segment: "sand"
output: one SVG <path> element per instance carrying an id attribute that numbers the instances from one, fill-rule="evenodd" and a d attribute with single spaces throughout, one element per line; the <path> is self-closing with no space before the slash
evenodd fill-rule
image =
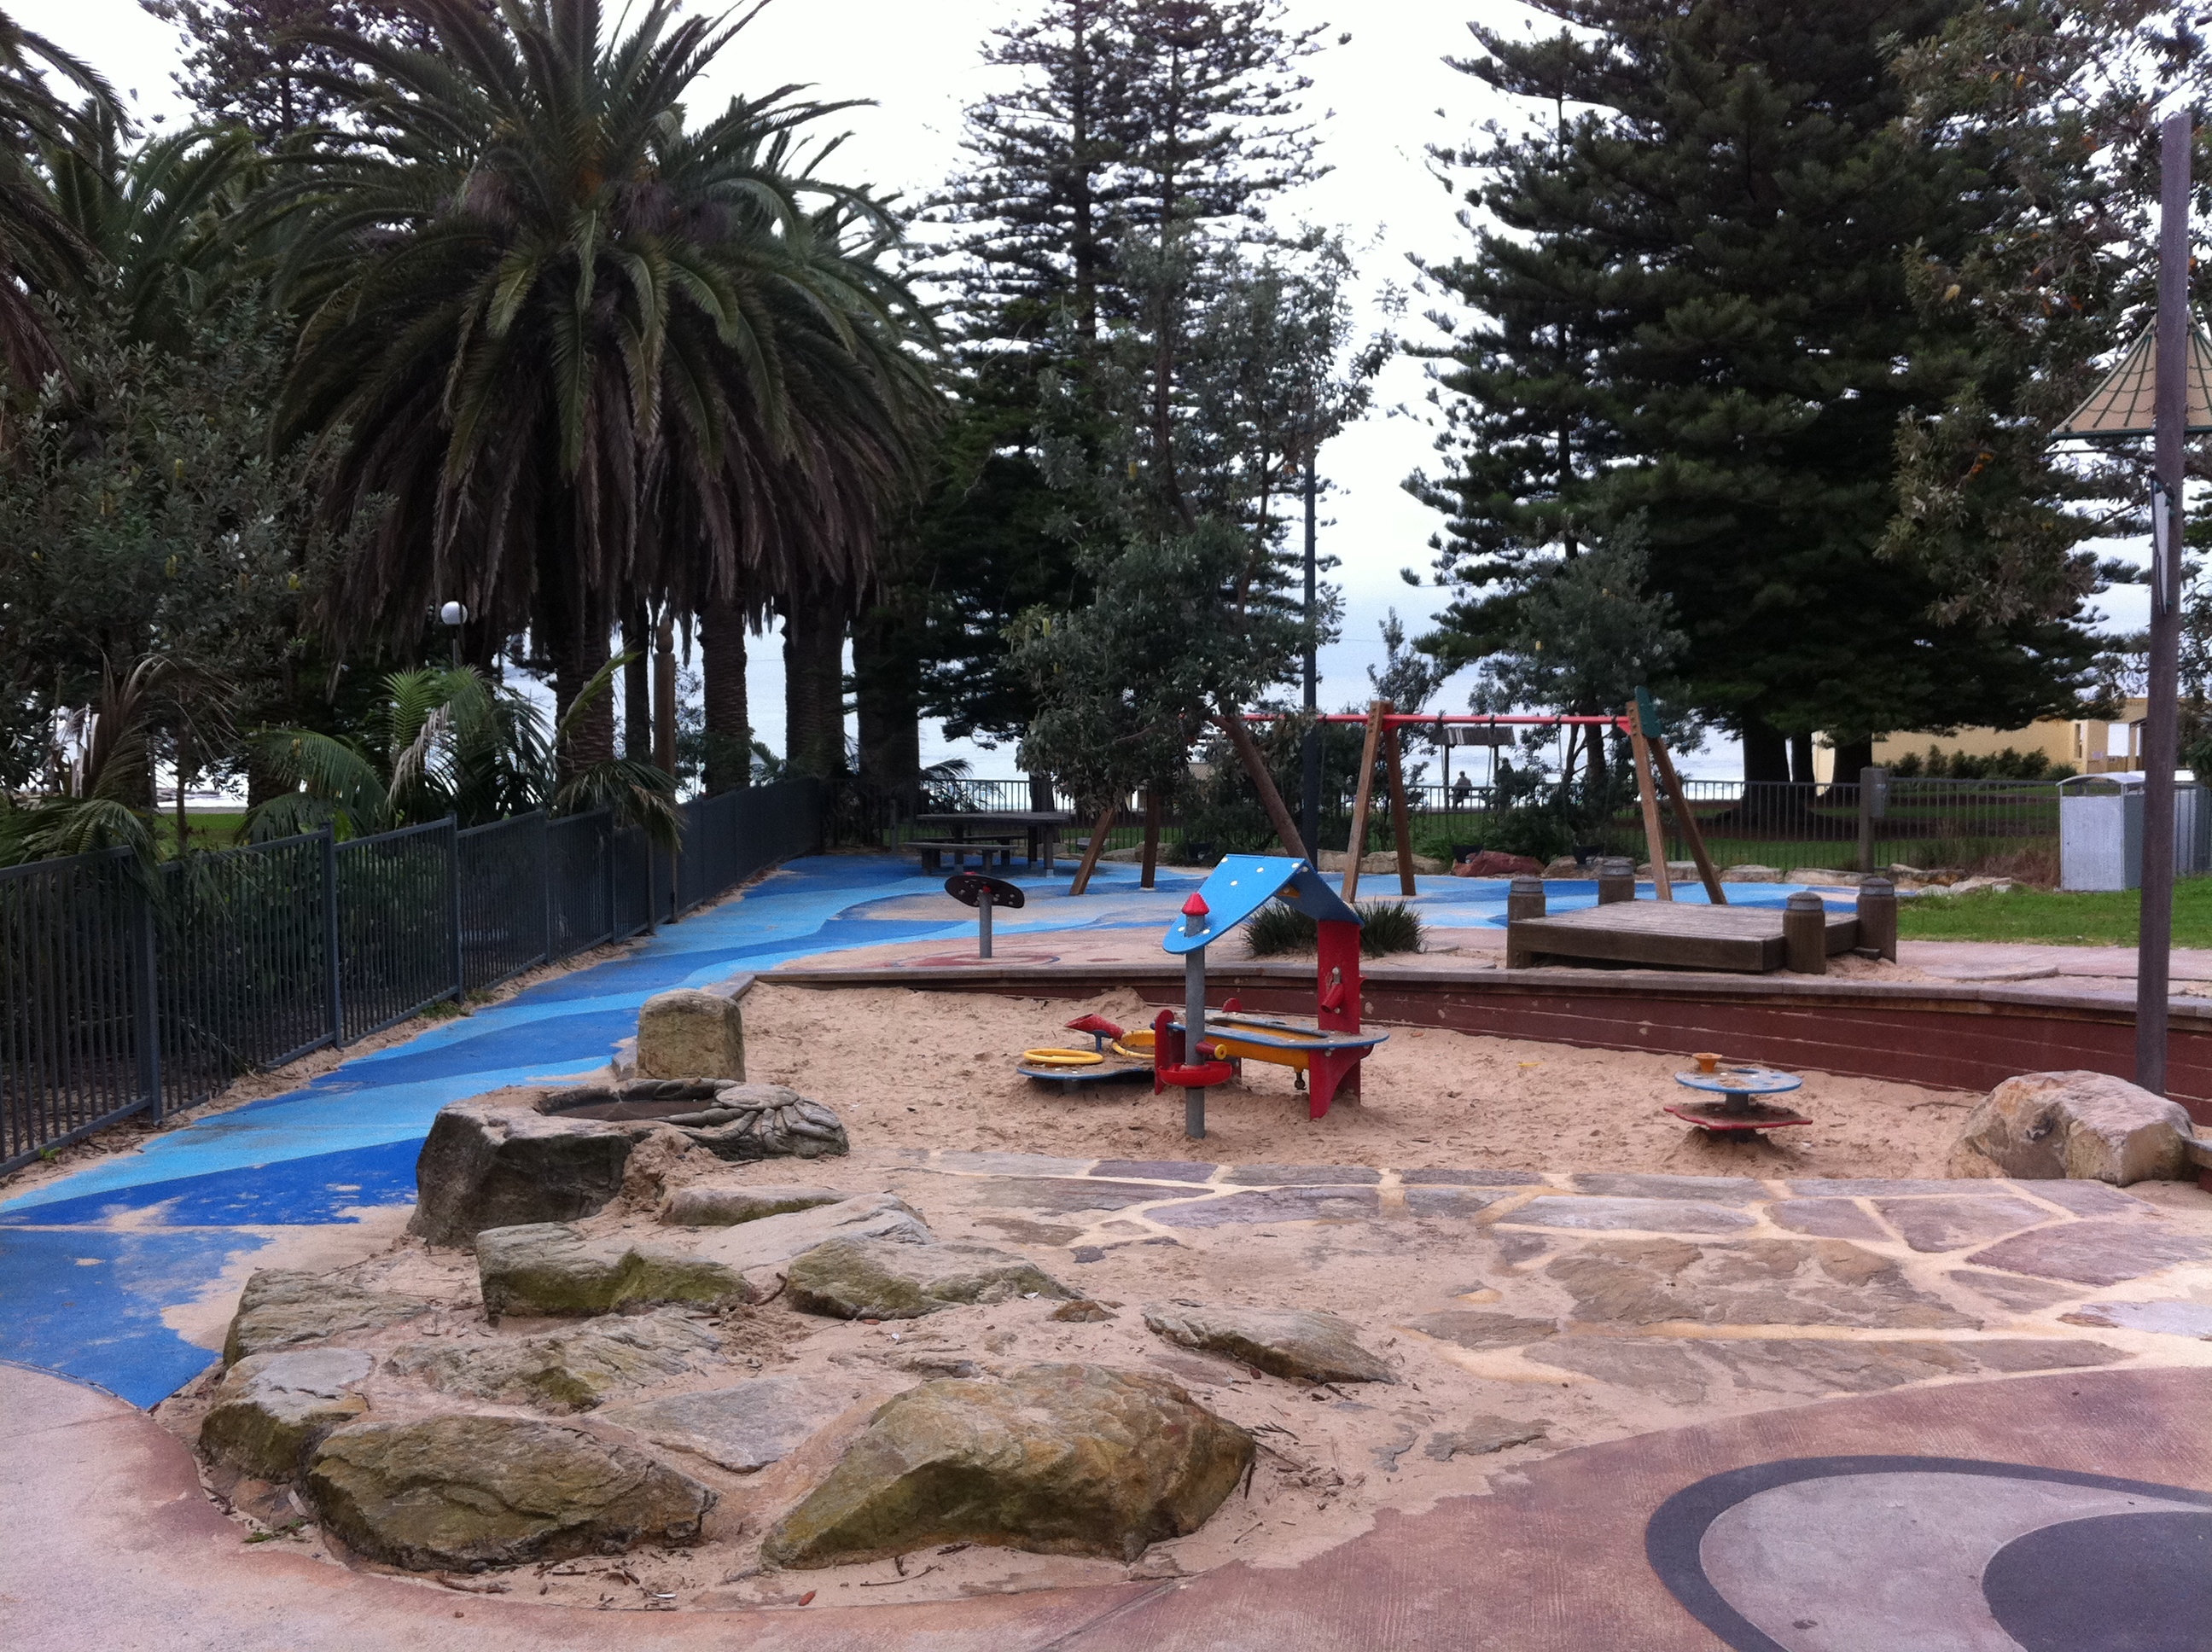
<path id="1" fill-rule="evenodd" d="M 1024 1048 L 1089 1042 L 1062 1029 L 1066 1020 L 1092 1011 L 1127 1027 L 1148 1025 L 1153 1013 L 1132 990 L 1079 1001 L 872 987 L 806 988 L 762 979 L 744 999 L 750 1078 L 787 1084 L 837 1108 L 857 1145 L 939 1147 L 1117 1158 L 1810 1176 L 1940 1177 L 1950 1144 L 1978 1095 L 1811 1072 L 1791 1100 L 1815 1121 L 1742 1141 L 1715 1139 L 1661 1112 L 1662 1104 L 1692 1096 L 1672 1076 L 1692 1064 L 1682 1056 L 1602 1051 L 1436 1029 L 1397 1029 L 1367 1061 L 1362 1099 L 1313 1121 L 1288 1070 L 1248 1063 L 1243 1080 L 1209 1092 L 1206 1141 L 1184 1138 L 1181 1091 L 1155 1096 L 1146 1084 L 1073 1092 L 1031 1084 L 1012 1070 Z"/>

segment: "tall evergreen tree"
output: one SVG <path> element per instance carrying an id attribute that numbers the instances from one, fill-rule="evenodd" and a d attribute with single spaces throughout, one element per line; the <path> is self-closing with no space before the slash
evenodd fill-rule
<path id="1" fill-rule="evenodd" d="M 1644 519 L 1653 594 L 1669 604 L 1687 641 L 1678 665 L 1691 703 L 1740 732 L 1748 779 L 1778 779 L 1809 766 L 1813 731 L 1828 731 L 1849 768 L 1878 732 L 1975 723 L 2009 726 L 2070 705 L 2092 653 L 2078 620 L 2085 582 L 2069 552 L 2080 529 L 2040 516 L 2041 599 L 2001 612 L 1958 603 L 1958 571 L 1894 538 L 1899 431 L 1970 390 L 1975 359 L 1959 347 L 1959 321 L 1917 302 L 1907 262 L 1964 259 L 1991 227 L 1984 155 L 1926 140 L 1902 123 L 1911 104 L 1889 60 L 1894 41 L 1932 37 L 1958 9 L 1952 0 L 1863 0 L 1814 10 L 1778 0 L 1539 0 L 1566 27 L 1546 40 L 1474 28 L 1483 54 L 1455 66 L 1547 112 L 1537 126 L 1449 158 L 1481 174 L 1468 197 L 1474 252 L 1428 273 L 1479 315 L 1438 351 L 1449 469 L 1411 485 L 1451 519 L 1437 567 L 1464 598 L 1444 619 L 1467 652 L 1488 653 L 1516 584 L 1587 535 Z M 2039 509 L 2051 501 L 2035 468 L 2014 466 Z"/>
<path id="2" fill-rule="evenodd" d="M 432 33 L 408 14 L 401 0 L 140 0 L 144 10 L 178 28 L 185 46 L 181 67 L 173 76 L 181 94 L 211 122 L 242 125 L 264 142 L 275 142 L 307 128 L 343 120 L 351 114 L 354 100 L 343 86 L 354 70 L 350 54 L 330 37 L 339 34 L 426 46 Z"/>

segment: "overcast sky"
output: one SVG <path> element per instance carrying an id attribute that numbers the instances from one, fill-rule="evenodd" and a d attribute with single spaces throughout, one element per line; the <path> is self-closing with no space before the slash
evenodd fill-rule
<path id="1" fill-rule="evenodd" d="M 1465 244 L 1455 196 L 1431 174 L 1425 147 L 1463 141 L 1482 120 L 1511 112 L 1443 59 L 1468 51 L 1468 16 L 1521 28 L 1531 14 L 1504 1 L 1366 0 L 1356 6 L 1290 0 L 1291 21 L 1349 30 L 1353 39 L 1308 60 L 1326 160 L 1334 169 L 1282 215 L 1345 228 L 1358 246 L 1369 296 L 1413 282 L 1408 254 L 1447 258 Z M 872 99 L 875 106 L 852 112 L 845 171 L 885 190 L 924 194 L 944 177 L 957 157 L 961 109 L 992 85 L 977 51 L 988 29 L 1029 9 L 1017 0 L 775 0 L 725 52 L 706 83 L 714 97 L 805 82 L 823 99 Z M 1404 477 L 1432 461 L 1419 363 L 1400 360 L 1387 371 L 1373 412 L 1322 451 L 1322 469 L 1339 490 L 1327 502 L 1322 550 L 1339 557 L 1346 610 L 1342 640 L 1322 653 L 1323 706 L 1364 703 L 1367 666 L 1381 658 L 1376 625 L 1393 605 L 1416 634 L 1441 604 L 1438 592 L 1404 586 L 1399 569 L 1429 568 L 1428 539 L 1441 520 L 1402 491 Z M 130 0 L 11 0 L 17 21 L 89 58 L 150 116 L 189 117 L 171 82 L 179 50 L 173 33 Z M 756 644 L 751 677 L 753 716 L 763 738 L 782 750 L 781 660 L 774 638 Z M 1012 774 L 1012 752 L 956 750 L 925 727 L 924 759 L 970 755 L 980 774 Z M 1698 774 L 1740 774 L 1734 744 L 1711 744 L 1685 765 Z M 2106 600 L 2118 617 L 2141 624 L 2139 591 L 2124 587 Z M 1462 674 L 1439 694 L 1437 708 L 1464 710 L 1468 679 Z M 1431 338 L 1416 295 L 1399 326 L 1416 338 Z"/>

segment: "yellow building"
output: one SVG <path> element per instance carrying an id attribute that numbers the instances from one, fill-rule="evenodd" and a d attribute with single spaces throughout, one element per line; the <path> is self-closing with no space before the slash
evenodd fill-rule
<path id="1" fill-rule="evenodd" d="M 1874 761 L 1877 766 L 1892 766 L 1907 755 L 1924 756 L 1931 746 L 1946 755 L 1995 756 L 2008 749 L 2021 754 L 2040 751 L 2055 765 L 2067 765 L 2081 774 L 2128 772 L 2139 768 L 2147 699 L 2138 695 L 2125 701 L 2122 717 L 2115 721 L 2048 719 L 2020 729 L 1963 728 L 1948 734 L 1896 733 L 1875 742 Z M 1824 738 L 1816 742 L 1815 771 L 1822 782 L 1832 779 L 1834 753 Z"/>

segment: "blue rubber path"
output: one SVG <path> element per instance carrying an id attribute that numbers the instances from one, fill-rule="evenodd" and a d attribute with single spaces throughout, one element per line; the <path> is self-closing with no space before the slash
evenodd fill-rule
<path id="1" fill-rule="evenodd" d="M 647 996 L 673 987 L 705 985 L 806 955 L 904 940 L 967 941 L 973 925 L 866 915 L 876 902 L 941 890 L 943 881 L 888 857 L 822 856 L 793 862 L 744 895 L 663 929 L 620 957 L 531 987 L 507 1001 L 345 1062 L 302 1087 L 155 1135 L 139 1151 L 102 1160 L 0 1204 L 0 1357 L 95 1383 L 140 1406 L 150 1406 L 205 1370 L 216 1357 L 165 1324 L 164 1311 L 199 1299 L 232 1262 L 266 1247 L 286 1229 L 356 1222 L 363 1210 L 412 1202 L 415 1157 L 433 1116 L 445 1102 L 505 1085 L 574 1076 L 605 1065 Z M 1124 901 L 1110 920 L 1080 901 L 1043 900 L 997 919 L 1000 936 L 1101 927 L 1165 927 L 1197 878 L 1164 871 L 1154 896 L 1160 915 L 1132 923 Z M 1444 928 L 1504 924 L 1505 880 L 1420 879 L 1424 921 Z M 1548 882 L 1552 910 L 1593 904 L 1595 883 Z M 1102 865 L 1098 892 L 1136 896 L 1134 867 Z M 1791 886 L 1756 884 L 1731 890 L 1739 902 L 1778 906 Z M 1018 878 L 1036 890 L 1051 880 Z"/>

